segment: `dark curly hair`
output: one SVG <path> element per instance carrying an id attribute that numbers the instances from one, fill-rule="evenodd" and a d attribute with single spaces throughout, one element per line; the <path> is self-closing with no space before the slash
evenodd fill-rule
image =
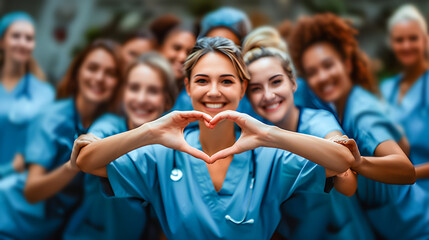
<path id="1" fill-rule="evenodd" d="M 289 39 L 290 49 L 291 55 L 295 63 L 300 74 L 305 77 L 305 73 L 303 68 L 302 59 L 303 53 L 312 45 L 316 43 L 325 42 L 331 44 L 337 51 L 344 60 L 350 60 L 351 64 L 351 70 L 350 77 L 353 83 L 357 84 L 374 93 L 378 93 L 377 85 L 369 66 L 369 61 L 365 53 L 360 50 L 355 36 L 358 32 L 346 21 L 337 16 L 329 13 L 319 14 L 310 17 L 304 17 L 299 19 L 292 32 Z"/>

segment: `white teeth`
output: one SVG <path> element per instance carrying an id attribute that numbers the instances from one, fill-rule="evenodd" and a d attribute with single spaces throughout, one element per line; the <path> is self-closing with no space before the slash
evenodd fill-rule
<path id="1" fill-rule="evenodd" d="M 271 105 L 265 107 L 265 108 L 270 110 L 273 109 L 277 108 L 278 107 L 280 103 L 276 103 Z"/>
<path id="2" fill-rule="evenodd" d="M 141 115 L 148 114 L 149 112 L 150 111 L 140 110 L 136 110 L 135 113 Z"/>
<path id="3" fill-rule="evenodd" d="M 323 88 L 323 92 L 329 92 L 334 88 L 333 84 L 330 84 L 328 85 Z"/>
<path id="4" fill-rule="evenodd" d="M 214 104 L 206 103 L 205 106 L 209 108 L 213 108 L 217 109 L 218 108 L 222 108 L 223 106 L 223 104 L 219 103 L 221 104 Z"/>

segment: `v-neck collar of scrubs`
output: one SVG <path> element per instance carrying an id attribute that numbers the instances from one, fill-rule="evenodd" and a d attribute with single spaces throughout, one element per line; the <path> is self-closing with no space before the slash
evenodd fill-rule
<path id="1" fill-rule="evenodd" d="M 192 169 L 195 173 L 196 179 L 199 184 L 202 188 L 204 193 L 211 195 L 216 195 L 220 196 L 225 195 L 233 195 L 239 183 L 243 178 L 247 174 L 252 175 L 253 168 L 251 158 L 251 151 L 246 151 L 246 152 L 234 155 L 232 160 L 229 166 L 224 180 L 221 189 L 217 192 L 214 187 L 212 180 L 205 162 L 203 160 L 197 159 L 191 163 Z M 203 150 L 199 141 L 199 136 L 200 132 L 197 125 L 195 130 L 188 133 L 195 136 L 185 138 L 188 140 L 193 140 L 188 144 L 199 150 Z M 240 137 L 240 132 L 239 127 L 235 129 L 236 136 L 236 140 Z"/>
<path id="2" fill-rule="evenodd" d="M 392 96 L 393 99 L 390 99 L 391 104 L 401 107 L 406 106 L 420 106 L 421 102 L 425 100 L 425 99 L 416 98 L 415 96 L 420 96 L 422 91 L 426 91 L 423 89 L 424 85 L 424 81 L 428 81 L 429 75 L 429 70 L 428 70 L 423 74 L 421 75 L 417 81 L 413 83 L 413 84 L 404 95 L 401 100 L 402 101 L 398 102 L 399 95 L 400 85 L 403 79 L 403 75 L 402 74 L 397 77 L 394 81 L 394 87 L 393 91 Z"/>
<path id="3" fill-rule="evenodd" d="M 2 82 L 0 82 L 0 90 L 6 94 L 16 96 L 17 96 L 29 91 L 25 88 L 28 88 L 29 74 L 27 73 L 28 74 L 24 74 L 12 90 L 7 90 L 4 86 Z"/>
<path id="4" fill-rule="evenodd" d="M 73 97 L 72 103 L 73 101 L 73 112 L 74 110 L 73 119 L 74 123 L 75 133 L 74 139 L 76 140 L 81 134 L 85 134 L 87 133 L 89 128 L 85 128 L 82 123 L 80 114 L 79 113 L 76 106 L 76 101 Z"/>

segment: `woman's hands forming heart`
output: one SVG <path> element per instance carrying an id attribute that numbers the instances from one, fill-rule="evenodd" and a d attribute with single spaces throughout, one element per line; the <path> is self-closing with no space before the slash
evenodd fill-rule
<path id="1" fill-rule="evenodd" d="M 152 122 L 148 123 L 152 133 L 151 135 L 153 138 L 151 142 L 154 144 L 160 144 L 173 149 L 187 153 L 208 163 L 213 163 L 218 160 L 234 154 L 236 154 L 250 150 L 264 145 L 268 130 L 271 128 L 246 114 L 233 111 L 225 111 L 218 114 L 213 118 L 209 115 L 198 111 L 191 111 L 183 112 L 175 111 L 160 118 Z M 185 140 L 183 134 L 184 128 L 190 123 L 198 120 L 203 121 L 206 127 L 210 128 L 214 128 L 216 124 L 224 120 L 230 120 L 235 122 L 242 130 L 241 136 L 234 145 L 218 152 L 210 157 L 203 152 L 190 146 Z"/>

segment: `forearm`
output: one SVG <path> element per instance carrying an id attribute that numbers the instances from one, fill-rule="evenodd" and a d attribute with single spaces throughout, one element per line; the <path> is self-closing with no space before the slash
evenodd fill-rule
<path id="1" fill-rule="evenodd" d="M 90 173 L 102 169 L 110 163 L 125 154 L 133 150 L 146 145 L 152 144 L 153 137 L 148 124 L 141 125 L 141 127 L 94 142 L 81 149 L 76 161 L 77 165 L 82 171 Z"/>
<path id="2" fill-rule="evenodd" d="M 350 169 L 345 172 L 336 176 L 334 182 L 334 186 L 336 190 L 346 196 L 352 196 L 355 192 L 357 188 L 357 177 Z"/>
<path id="3" fill-rule="evenodd" d="M 418 179 L 422 179 L 429 178 L 429 163 L 425 163 L 425 164 L 416 165 L 415 168 L 416 174 L 416 178 Z"/>
<path id="4" fill-rule="evenodd" d="M 350 151 L 345 147 L 339 144 L 320 138 L 308 135 L 288 131 L 275 127 L 270 127 L 265 137 L 265 146 L 282 149 L 286 150 L 301 156 L 313 162 L 331 170 L 338 172 L 344 172 L 349 169 L 354 160 L 354 158 Z"/>
<path id="5" fill-rule="evenodd" d="M 27 180 L 24 192 L 26 199 L 31 203 L 35 203 L 46 199 L 55 195 L 71 182 L 74 177 L 78 174 L 80 170 L 74 169 L 70 166 L 70 162 L 69 161 L 51 172 L 47 172 L 43 167 L 34 164 L 30 166 Z"/>
<path id="6" fill-rule="evenodd" d="M 405 155 L 399 154 L 392 154 L 381 157 L 361 157 L 361 162 L 358 166 L 352 169 L 362 175 L 373 180 L 389 184 L 413 184 L 415 181 L 415 172 L 414 168 L 411 163 L 407 160 Z"/>

